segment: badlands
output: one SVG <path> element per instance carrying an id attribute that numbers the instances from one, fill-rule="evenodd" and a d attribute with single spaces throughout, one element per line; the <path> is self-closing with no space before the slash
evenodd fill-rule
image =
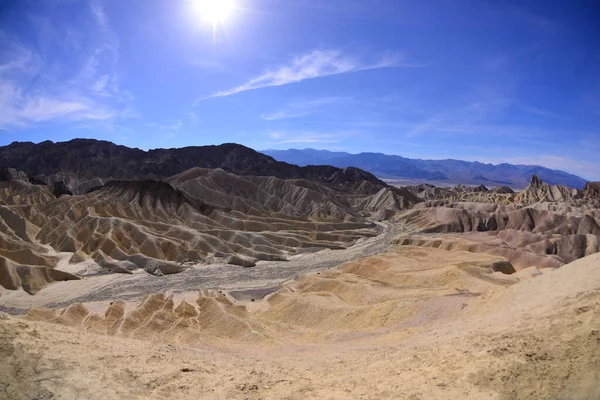
<path id="1" fill-rule="evenodd" d="M 600 387 L 600 184 L 589 183 L 583 191 L 547 184 L 534 175 L 526 189 L 473 187 L 391 186 L 360 169 L 319 166 L 296 167 L 235 144 L 145 152 L 89 139 L 60 143 L 15 143 L 0 150 L 0 399 L 295 399 L 316 398 L 339 399 L 599 399 Z"/>

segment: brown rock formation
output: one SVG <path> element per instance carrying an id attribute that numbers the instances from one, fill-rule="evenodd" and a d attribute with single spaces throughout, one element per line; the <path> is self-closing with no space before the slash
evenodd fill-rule
<path id="1" fill-rule="evenodd" d="M 584 195 L 586 198 L 599 199 L 600 199 L 600 182 L 588 182 L 585 187 L 584 190 Z"/>

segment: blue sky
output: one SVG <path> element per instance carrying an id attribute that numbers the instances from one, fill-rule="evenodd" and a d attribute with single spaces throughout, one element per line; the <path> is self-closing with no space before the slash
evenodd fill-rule
<path id="1" fill-rule="evenodd" d="M 201 16 L 193 0 L 3 0 L 0 4 L 0 145 L 18 141 L 62 141 L 78 137 L 98 138 L 142 149 L 237 142 L 257 149 L 315 148 L 353 152 L 374 151 L 416 158 L 442 158 L 535 164 L 566 170 L 590 179 L 600 180 L 600 5 L 597 1 L 309 0 L 235 0 L 235 10 L 215 28 Z"/>

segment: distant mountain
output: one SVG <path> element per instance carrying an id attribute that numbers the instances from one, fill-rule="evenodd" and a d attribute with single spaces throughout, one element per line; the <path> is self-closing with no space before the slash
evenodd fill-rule
<path id="1" fill-rule="evenodd" d="M 261 152 L 278 160 L 305 166 L 315 164 L 327 164 L 341 168 L 352 166 L 372 173 L 381 179 L 390 178 L 432 181 L 447 181 L 449 185 L 458 183 L 467 184 L 505 185 L 517 188 L 523 188 L 527 186 L 532 175 L 536 175 L 551 185 L 558 184 L 580 189 L 584 187 L 587 181 L 582 178 L 572 174 L 535 165 L 514 165 L 505 163 L 497 165 L 448 159 L 444 160 L 431 160 L 411 159 L 399 156 L 376 153 L 367 153 L 353 154 L 342 152 L 330 152 L 323 150 L 306 149 L 302 150 L 291 149 L 289 150 L 266 150 Z"/>
<path id="2" fill-rule="evenodd" d="M 328 165 L 314 166 L 299 166 L 277 161 L 271 157 L 239 144 L 228 143 L 215 146 L 199 146 L 145 151 L 118 145 L 110 142 L 90 139 L 75 139 L 70 141 L 56 143 L 47 141 L 36 144 L 31 142 L 15 142 L 7 146 L 0 146 L 0 169 L 14 168 L 14 174 L 24 173 L 28 181 L 46 184 L 53 187 L 57 194 L 82 193 L 104 184 L 111 179 L 120 180 L 163 179 L 195 167 L 214 169 L 219 168 L 238 175 L 255 176 L 271 176 L 283 179 L 304 179 L 351 190 L 367 180 L 371 185 L 361 185 L 362 190 L 368 189 L 375 192 L 387 185 L 370 173 L 354 168 L 342 169 Z M 1 174 L 8 174 L 7 170 Z"/>

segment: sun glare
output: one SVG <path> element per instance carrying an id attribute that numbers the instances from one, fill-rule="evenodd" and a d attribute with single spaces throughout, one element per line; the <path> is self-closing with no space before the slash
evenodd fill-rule
<path id="1" fill-rule="evenodd" d="M 234 0 L 193 0 L 193 7 L 201 19 L 205 22 L 215 25 L 224 22 L 234 9 Z"/>

